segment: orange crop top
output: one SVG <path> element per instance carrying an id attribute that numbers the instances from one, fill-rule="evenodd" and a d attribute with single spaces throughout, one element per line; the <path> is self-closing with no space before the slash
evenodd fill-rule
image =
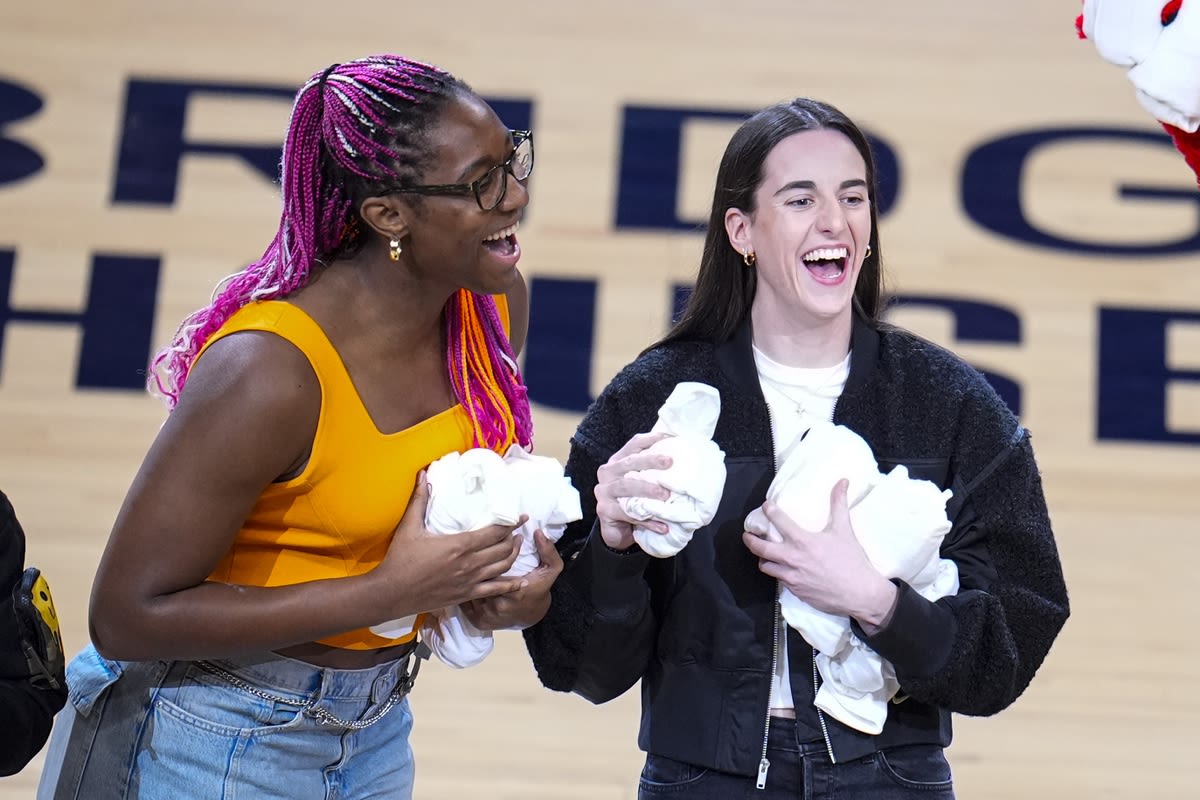
<path id="1" fill-rule="evenodd" d="M 364 574 L 380 563 L 410 499 L 417 472 L 450 451 L 465 451 L 474 445 L 470 418 L 459 404 L 400 432 L 381 434 L 367 412 L 340 357 L 318 324 L 299 308 L 285 301 L 254 302 L 237 311 L 206 343 L 200 353 L 218 339 L 240 331 L 268 331 L 288 340 L 306 355 L 316 375 L 322 392 L 321 409 L 310 456 L 302 472 L 290 480 L 271 484 L 262 492 L 227 552 L 209 577 L 209 581 L 267 587 Z M 355 650 L 372 649 L 412 641 L 415 630 L 396 639 L 383 638 L 365 628 L 319 640 L 326 645 Z M 503 294 L 494 296 L 506 333 L 509 329 L 508 306 Z"/>

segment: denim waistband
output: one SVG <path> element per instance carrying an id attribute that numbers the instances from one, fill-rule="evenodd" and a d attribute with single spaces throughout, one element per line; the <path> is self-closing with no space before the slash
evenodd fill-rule
<path id="1" fill-rule="evenodd" d="M 769 725 L 767 741 L 768 751 L 776 751 L 800 754 L 801 757 L 822 756 L 828 758 L 828 749 L 823 739 L 799 741 L 799 731 L 806 729 L 798 725 L 795 719 L 771 716 Z"/>
<path id="2" fill-rule="evenodd" d="M 319 666 L 268 651 L 242 654 L 221 659 L 212 659 L 207 662 L 259 688 L 301 698 L 332 700 L 358 700 L 377 701 L 386 696 L 409 674 L 416 658 L 415 651 L 409 651 L 407 655 L 369 667 L 358 669 L 338 669 Z"/>

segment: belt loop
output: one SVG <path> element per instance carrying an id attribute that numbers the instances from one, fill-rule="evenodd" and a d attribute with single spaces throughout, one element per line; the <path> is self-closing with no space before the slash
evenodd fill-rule
<path id="1" fill-rule="evenodd" d="M 319 680 L 316 687 L 310 695 L 309 700 L 310 705 L 315 705 L 320 702 L 336 688 L 332 686 L 332 670 L 327 667 L 318 667 Z"/>

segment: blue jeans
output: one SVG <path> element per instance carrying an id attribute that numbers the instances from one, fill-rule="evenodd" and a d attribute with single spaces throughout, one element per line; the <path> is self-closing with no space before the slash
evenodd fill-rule
<path id="1" fill-rule="evenodd" d="M 770 763 L 765 788 L 756 789 L 756 778 L 720 772 L 649 754 L 639 782 L 638 799 L 671 798 L 678 800 L 805 800 L 840 799 L 900 800 L 906 798 L 926 798 L 930 800 L 954 800 L 951 773 L 941 747 L 934 745 L 913 745 L 894 748 L 852 761 L 835 764 L 831 762 L 824 742 L 798 742 L 794 720 L 772 718 L 768 736 L 768 758 Z"/>
<path id="2" fill-rule="evenodd" d="M 207 800 L 411 798 L 414 773 L 413 756 L 409 741 L 413 721 L 403 687 L 415 656 L 361 670 L 325 669 L 267 652 L 208 662 L 176 661 L 119 662 L 103 658 L 90 644 L 68 666 L 69 703 L 56 721 L 37 796 L 39 800 L 197 798 Z"/>

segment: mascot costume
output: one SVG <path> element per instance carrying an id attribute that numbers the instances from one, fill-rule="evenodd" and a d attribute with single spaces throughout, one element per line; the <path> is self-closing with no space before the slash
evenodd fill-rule
<path id="1" fill-rule="evenodd" d="M 1091 41 L 1103 59 L 1125 68 L 1143 108 L 1162 124 L 1200 183 L 1200 0 L 1083 0 L 1083 13 L 1075 20 L 1079 37 Z"/>

